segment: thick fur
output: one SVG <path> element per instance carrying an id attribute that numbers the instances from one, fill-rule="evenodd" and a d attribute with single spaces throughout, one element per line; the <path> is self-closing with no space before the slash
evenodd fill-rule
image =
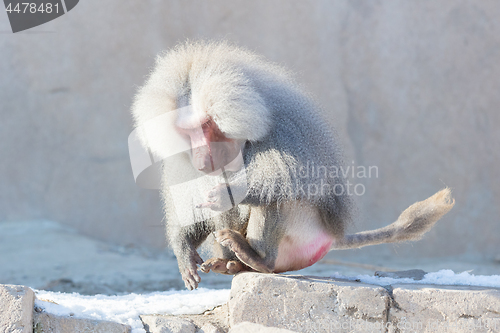
<path id="1" fill-rule="evenodd" d="M 246 203 L 267 204 L 303 199 L 322 207 L 325 213 L 325 221 L 334 234 L 342 235 L 345 223 L 350 221 L 351 200 L 347 195 L 304 194 L 302 190 L 327 183 L 332 187 L 337 184 L 344 185 L 344 178 L 310 174 L 306 179 L 297 173 L 301 170 L 306 170 L 314 165 L 328 168 L 341 165 L 340 157 L 334 134 L 319 117 L 320 109 L 295 81 L 289 72 L 253 53 L 225 42 L 191 42 L 187 41 L 157 58 L 155 67 L 145 84 L 136 95 L 132 110 L 136 128 L 149 120 L 171 110 L 190 104 L 199 112 L 207 112 L 214 120 L 227 137 L 247 141 L 244 155 L 249 192 Z M 160 151 L 163 142 L 142 142 L 149 147 L 153 153 Z M 169 206 L 167 201 L 165 207 L 168 215 Z M 163 192 L 164 201 L 169 196 Z M 166 224 L 176 223 L 170 220 Z M 166 179 L 172 175 L 165 174 Z"/>
<path id="2" fill-rule="evenodd" d="M 301 203 L 317 212 L 317 221 L 304 223 L 315 223 L 336 240 L 334 248 L 349 248 L 381 243 L 418 239 L 444 214 L 453 206 L 448 188 L 425 201 L 414 204 L 404 212 L 396 222 L 385 228 L 344 237 L 344 226 L 351 221 L 351 200 L 346 192 L 334 194 L 331 190 L 337 187 L 347 189 L 341 173 L 333 177 L 322 170 L 338 169 L 342 164 L 334 133 L 320 117 L 321 110 L 295 81 L 289 72 L 253 53 L 225 42 L 192 42 L 188 41 L 159 56 L 155 66 L 144 86 L 139 89 L 132 107 L 133 117 L 137 128 L 165 113 L 191 104 L 194 114 L 211 117 L 226 137 L 243 143 L 244 172 L 228 172 L 231 190 L 244 189 L 245 199 L 235 207 L 220 214 L 196 208 L 204 199 L 198 195 L 200 191 L 181 181 L 185 178 L 194 179 L 199 171 L 194 168 L 186 154 L 164 163 L 161 190 L 166 219 L 168 239 L 178 259 L 179 267 L 187 287 L 194 290 L 200 280 L 196 265 L 204 263 L 195 249 L 212 233 L 217 231 L 219 239 L 228 236 L 221 243 L 222 258 L 211 259 L 214 267 L 228 263 L 228 267 L 241 267 L 234 254 L 239 251 L 241 262 L 244 254 L 250 254 L 255 265 L 246 264 L 261 272 L 272 271 L 281 239 L 287 231 L 281 210 L 286 205 L 295 205 L 300 210 Z M 149 141 L 139 132 L 142 144 L 154 154 L 161 152 L 164 142 L 149 133 Z M 259 236 L 244 242 L 247 231 Z M 252 224 L 258 217 L 262 216 L 262 223 Z M 230 252 L 225 244 L 231 244 L 234 251 Z"/>

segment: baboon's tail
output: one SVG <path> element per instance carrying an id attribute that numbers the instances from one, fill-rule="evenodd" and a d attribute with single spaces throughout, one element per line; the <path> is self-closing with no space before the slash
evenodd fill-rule
<path id="1" fill-rule="evenodd" d="M 369 245 L 418 240 L 445 214 L 454 206 L 454 200 L 451 196 L 451 189 L 445 188 L 427 199 L 423 201 L 415 203 L 405 210 L 399 217 L 397 221 L 385 227 L 374 230 L 361 232 L 354 234 L 345 236 L 344 240 L 334 245 L 331 249 L 341 249 L 358 248 Z"/>

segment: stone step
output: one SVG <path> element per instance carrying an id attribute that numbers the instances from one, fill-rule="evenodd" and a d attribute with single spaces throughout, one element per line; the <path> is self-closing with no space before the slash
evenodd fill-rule
<path id="1" fill-rule="evenodd" d="M 450 286 L 415 284 L 403 284 L 383 287 L 361 283 L 316 277 L 245 273 L 234 276 L 229 303 L 230 327 L 243 322 L 250 322 L 272 327 L 283 328 L 298 332 L 455 332 L 500 332 L 500 289 L 487 287 Z"/>
<path id="2" fill-rule="evenodd" d="M 27 287 L 16 285 L 0 285 L 0 332 L 17 333 L 31 333 L 33 328 L 33 312 L 35 295 L 31 289 Z"/>
<path id="3" fill-rule="evenodd" d="M 39 313 L 35 312 L 33 327 L 33 331 L 29 332 L 40 333 L 119 333 L 129 333 L 131 330 L 130 326 L 114 322 L 77 318 L 65 316 L 59 316 L 43 312 Z"/>
<path id="4" fill-rule="evenodd" d="M 500 332 L 500 289 L 487 287 L 454 286 L 419 284 L 399 284 L 380 286 L 344 280 L 318 277 L 252 273 L 241 273 L 234 277 L 228 304 L 198 315 L 169 316 L 165 315 L 141 315 L 144 327 L 148 333 L 226 333 L 259 332 L 264 333 L 307 332 L 451 332 L 455 333 L 470 332 Z M 111 322 L 60 316 L 33 310 L 35 297 L 32 290 L 24 286 L 0 285 L 0 333 L 81 333 L 126 333 L 131 331 L 129 326 Z"/>

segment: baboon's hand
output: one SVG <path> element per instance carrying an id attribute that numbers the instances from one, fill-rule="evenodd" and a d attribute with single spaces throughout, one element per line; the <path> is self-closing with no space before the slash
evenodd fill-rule
<path id="1" fill-rule="evenodd" d="M 203 203 L 196 206 L 198 208 L 209 208 L 215 211 L 226 211 L 233 208 L 233 204 L 231 196 L 229 195 L 230 191 L 228 191 L 228 186 L 224 183 L 220 183 L 212 188 L 207 195 L 207 202 Z"/>
<path id="2" fill-rule="evenodd" d="M 183 280 L 187 289 L 192 290 L 197 288 L 198 284 L 201 280 L 201 279 L 197 271 L 197 264 L 201 265 L 203 262 L 203 260 L 195 250 L 188 257 L 186 262 L 182 264 L 179 264 L 179 269 Z"/>

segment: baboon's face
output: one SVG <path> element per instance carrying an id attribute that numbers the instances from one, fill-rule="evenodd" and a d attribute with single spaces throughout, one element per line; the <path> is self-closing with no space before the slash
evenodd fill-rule
<path id="1" fill-rule="evenodd" d="M 196 169 L 205 173 L 211 173 L 222 168 L 235 159 L 238 155 L 240 150 L 240 146 L 236 140 L 228 138 L 219 128 L 214 120 L 207 116 L 202 119 L 195 119 L 189 122 L 185 122 L 181 125 L 176 126 L 177 131 L 189 141 L 191 145 L 191 156 L 193 165 Z"/>

